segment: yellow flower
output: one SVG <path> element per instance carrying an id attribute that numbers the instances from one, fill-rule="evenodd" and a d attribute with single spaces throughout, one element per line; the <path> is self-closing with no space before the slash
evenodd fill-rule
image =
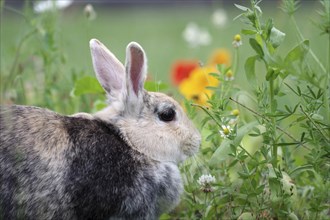
<path id="1" fill-rule="evenodd" d="M 230 66 L 230 61 L 231 59 L 229 51 L 225 49 L 218 49 L 214 51 L 210 58 L 208 63 L 209 63 L 210 66 L 218 64 L 225 64 L 226 66 Z"/>
<path id="2" fill-rule="evenodd" d="M 218 70 L 214 67 L 200 67 L 193 70 L 190 75 L 189 78 L 184 79 L 179 86 L 179 90 L 180 92 L 186 99 L 191 100 L 199 104 L 204 105 L 207 103 L 208 97 L 212 97 L 213 91 L 206 88 L 207 87 L 214 87 L 218 86 L 219 82 L 214 76 L 209 75 L 209 73 L 218 73 Z"/>

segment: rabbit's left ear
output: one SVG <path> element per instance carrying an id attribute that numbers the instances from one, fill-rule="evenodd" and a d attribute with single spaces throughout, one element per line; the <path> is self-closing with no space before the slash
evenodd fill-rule
<path id="1" fill-rule="evenodd" d="M 129 95 L 131 100 L 135 98 L 139 98 L 142 94 L 143 88 L 147 73 L 147 61 L 144 50 L 142 48 L 139 44 L 135 42 L 131 42 L 127 47 L 126 52 L 126 83 L 128 95 Z"/>
<path id="2" fill-rule="evenodd" d="M 90 42 L 90 47 L 92 58 L 94 69 L 98 80 L 108 95 L 112 102 L 113 101 L 117 100 L 122 101 L 121 97 L 125 96 L 125 68 L 121 62 L 99 41 L 93 38 Z"/>

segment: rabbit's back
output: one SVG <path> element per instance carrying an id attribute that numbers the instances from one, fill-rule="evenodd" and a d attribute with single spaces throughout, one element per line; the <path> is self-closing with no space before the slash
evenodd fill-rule
<path id="1" fill-rule="evenodd" d="M 109 217 L 140 218 L 151 219 L 177 204 L 182 189 L 178 168 L 170 163 L 162 163 L 151 161 L 128 145 L 122 137 L 120 131 L 114 126 L 98 119 L 92 119 L 62 116 L 47 110 L 33 107 L 14 106 L 9 108 L 2 108 L 0 116 L 0 209 L 4 219 L 12 219 L 20 215 L 32 219 L 104 219 Z"/>
<path id="2" fill-rule="evenodd" d="M 58 206 L 66 207 L 70 199 L 64 196 L 63 197 L 64 189 L 63 185 L 67 167 L 67 162 L 65 159 L 65 153 L 69 146 L 68 136 L 63 127 L 61 116 L 50 111 L 34 107 L 20 106 L 12 106 L 8 107 L 1 107 L 0 112 L 0 211 L 2 219 L 31 218 L 40 218 L 57 215 Z M 52 207 L 48 204 L 57 204 Z M 60 205 L 58 201 L 62 202 Z"/>

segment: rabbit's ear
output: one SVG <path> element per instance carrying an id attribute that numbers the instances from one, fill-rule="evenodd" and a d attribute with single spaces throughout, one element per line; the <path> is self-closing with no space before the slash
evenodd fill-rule
<path id="1" fill-rule="evenodd" d="M 117 95 L 121 93 L 125 88 L 125 69 L 123 65 L 100 41 L 93 39 L 90 42 L 90 47 L 92 58 L 94 68 L 98 80 L 109 96 L 114 98 L 119 96 Z"/>
<path id="2" fill-rule="evenodd" d="M 132 97 L 129 98 L 138 98 L 143 89 L 145 78 L 146 80 L 147 70 L 147 60 L 145 54 L 145 53 L 142 48 L 139 44 L 135 42 L 131 42 L 127 47 L 126 52 L 126 75 L 127 85 L 126 83 L 128 95 Z M 134 97 L 131 96 L 136 96 Z"/>

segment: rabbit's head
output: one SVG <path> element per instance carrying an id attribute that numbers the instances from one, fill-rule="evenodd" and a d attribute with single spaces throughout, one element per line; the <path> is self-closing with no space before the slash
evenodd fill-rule
<path id="1" fill-rule="evenodd" d="M 178 103 L 170 97 L 164 94 L 156 92 L 147 92 L 144 88 L 144 83 L 147 73 L 147 60 L 144 51 L 140 45 L 134 42 L 129 43 L 126 50 L 126 61 L 125 66 L 100 42 L 95 39 L 91 39 L 90 45 L 94 69 L 98 80 L 108 95 L 109 106 L 103 110 L 94 115 L 103 120 L 111 123 L 117 126 L 128 144 L 140 152 L 155 160 L 162 161 L 169 161 L 177 163 L 183 161 L 187 156 L 191 156 L 198 150 L 201 140 L 200 134 L 194 126 Z"/>

